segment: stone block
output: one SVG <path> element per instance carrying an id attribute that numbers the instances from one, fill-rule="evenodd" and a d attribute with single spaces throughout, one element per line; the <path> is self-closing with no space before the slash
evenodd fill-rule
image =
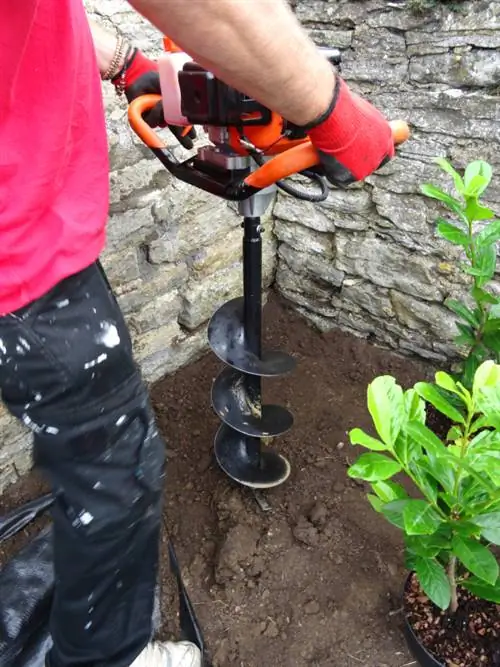
<path id="1" fill-rule="evenodd" d="M 337 250 L 335 264 L 337 269 L 351 275 L 361 277 L 377 285 L 387 288 L 393 288 L 405 293 L 427 300 L 442 301 L 447 288 L 440 285 L 436 277 L 435 264 L 437 263 L 435 258 L 419 256 L 404 249 L 392 242 L 383 240 L 372 234 L 348 234 L 339 230 L 335 236 Z"/>
<path id="2" fill-rule="evenodd" d="M 334 263 L 331 259 L 320 257 L 318 255 L 295 250 L 286 244 L 281 244 L 279 248 L 279 257 L 296 273 L 303 275 L 314 280 L 318 280 L 337 288 L 341 286 L 344 278 L 344 272 L 335 267 Z"/>

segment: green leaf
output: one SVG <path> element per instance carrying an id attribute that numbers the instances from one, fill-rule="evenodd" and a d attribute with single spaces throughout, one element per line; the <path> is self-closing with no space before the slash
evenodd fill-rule
<path id="1" fill-rule="evenodd" d="M 486 417 L 483 415 L 479 417 L 472 423 L 469 431 L 471 435 L 484 428 L 488 425 L 488 421 Z"/>
<path id="2" fill-rule="evenodd" d="M 490 333 L 484 334 L 483 338 L 483 342 L 485 346 L 497 354 L 500 354 L 500 331 L 495 333 Z"/>
<path id="3" fill-rule="evenodd" d="M 479 326 L 479 321 L 471 310 L 459 301 L 452 299 L 447 299 L 445 302 L 445 306 L 447 307 L 456 314 L 460 317 L 467 323 L 473 327 Z"/>
<path id="4" fill-rule="evenodd" d="M 478 367 L 480 366 L 482 359 L 477 348 L 474 348 L 470 353 L 463 365 L 462 379 L 465 384 L 472 389 L 474 377 Z"/>
<path id="5" fill-rule="evenodd" d="M 399 460 L 402 461 L 404 466 L 407 466 L 412 461 L 420 456 L 422 449 L 420 443 L 408 435 L 403 428 L 397 439 L 394 447 L 394 451 Z"/>
<path id="6" fill-rule="evenodd" d="M 448 373 L 442 371 L 438 371 L 435 375 L 435 380 L 437 385 L 442 388 L 448 391 L 456 394 L 460 394 L 459 390 L 455 381 Z"/>
<path id="7" fill-rule="evenodd" d="M 437 232 L 440 236 L 454 244 L 459 246 L 466 247 L 470 244 L 469 236 L 456 226 L 448 222 L 442 218 L 438 218 L 437 223 Z"/>
<path id="8" fill-rule="evenodd" d="M 406 430 L 410 436 L 419 442 L 429 454 L 431 454 L 435 457 L 440 456 L 446 457 L 446 447 L 436 435 L 428 427 L 421 423 L 417 422 L 409 422 L 406 428 Z"/>
<path id="9" fill-rule="evenodd" d="M 390 480 L 377 482 L 372 484 L 372 487 L 379 499 L 385 503 L 388 503 L 398 499 L 405 499 L 409 497 L 405 489 L 400 485 L 391 481 Z"/>
<path id="10" fill-rule="evenodd" d="M 449 208 L 455 212 L 462 211 L 463 209 L 461 202 L 442 190 L 431 184 L 425 184 L 420 187 L 421 192 L 426 196 L 440 201 L 446 204 Z"/>
<path id="11" fill-rule="evenodd" d="M 481 204 L 474 198 L 469 198 L 466 205 L 465 210 L 465 214 L 468 220 L 472 221 L 478 221 L 485 220 L 493 218 L 495 214 L 490 208 L 486 207 Z"/>
<path id="12" fill-rule="evenodd" d="M 449 581 L 444 568 L 433 558 L 419 558 L 417 557 L 414 562 L 414 568 L 420 584 L 424 592 L 435 605 L 444 610 L 449 607 L 451 600 L 451 589 Z"/>
<path id="13" fill-rule="evenodd" d="M 371 494 L 367 494 L 367 498 L 372 507 L 376 512 L 380 513 L 383 507 L 384 503 L 375 495 Z"/>
<path id="14" fill-rule="evenodd" d="M 453 492 L 456 475 L 455 467 L 450 464 L 449 456 L 446 458 L 434 458 L 432 455 L 427 457 L 423 457 L 419 463 L 421 467 L 447 491 L 451 494 Z"/>
<path id="15" fill-rule="evenodd" d="M 394 378 L 386 375 L 375 378 L 368 387 L 368 408 L 378 434 L 382 441 L 391 447 L 393 447 L 405 415 L 404 411 L 403 390 L 396 382 Z"/>
<path id="16" fill-rule="evenodd" d="M 421 382 L 416 384 L 414 388 L 423 399 L 430 403 L 440 412 L 455 422 L 464 423 L 464 418 L 461 413 L 448 402 L 437 389 L 436 387 L 428 383 Z"/>
<path id="17" fill-rule="evenodd" d="M 497 304 L 499 300 L 495 296 L 483 289 L 478 287 L 472 287 L 471 293 L 476 302 L 480 303 Z"/>
<path id="18" fill-rule="evenodd" d="M 349 434 L 350 441 L 352 445 L 361 445 L 370 450 L 375 451 L 385 451 L 387 448 L 387 446 L 379 440 L 372 437 L 359 428 L 354 428 L 356 429 L 351 430 Z"/>
<path id="19" fill-rule="evenodd" d="M 489 549 L 476 540 L 466 538 L 456 535 L 453 539 L 452 544 L 453 552 L 461 562 L 470 572 L 491 585 L 495 584 L 499 576 L 499 567 L 495 558 Z"/>
<path id="20" fill-rule="evenodd" d="M 405 530 L 408 535 L 429 535 L 435 532 L 442 522 L 440 515 L 437 512 L 426 500 L 410 500 L 405 506 L 403 512 L 404 524 Z"/>
<path id="21" fill-rule="evenodd" d="M 479 391 L 484 387 L 495 386 L 498 381 L 500 381 L 500 367 L 496 365 L 493 360 L 487 360 L 479 366 L 475 374 L 473 386 L 473 394 L 475 399 L 477 396 Z"/>
<path id="22" fill-rule="evenodd" d="M 497 219 L 492 221 L 485 226 L 477 235 L 476 240 L 477 244 L 481 246 L 488 246 L 497 242 L 500 240 L 500 220 Z"/>
<path id="23" fill-rule="evenodd" d="M 407 418 L 410 421 L 414 421 L 425 422 L 426 415 L 425 410 L 425 404 L 414 389 L 410 389 L 405 392 L 404 397 L 405 406 Z"/>
<path id="24" fill-rule="evenodd" d="M 490 317 L 486 322 L 484 326 L 484 331 L 487 333 L 496 333 L 500 331 L 500 318 L 496 317 Z"/>
<path id="25" fill-rule="evenodd" d="M 462 430 L 459 426 L 455 425 L 449 429 L 449 430 L 447 434 L 446 439 L 448 442 L 453 442 L 462 437 Z M 450 449 L 450 447 L 447 448 Z"/>
<path id="26" fill-rule="evenodd" d="M 483 386 L 477 393 L 475 401 L 478 410 L 485 416 L 489 423 L 499 430 L 500 430 L 500 387 L 498 383 L 493 386 Z"/>
<path id="27" fill-rule="evenodd" d="M 465 188 L 464 182 L 461 176 L 445 158 L 439 157 L 434 159 L 434 161 L 442 170 L 451 175 L 454 181 L 455 187 L 458 194 L 462 194 Z"/>
<path id="28" fill-rule="evenodd" d="M 483 337 L 483 341 L 485 345 L 490 349 L 497 353 L 500 353 L 500 331 L 493 333 L 485 333 Z"/>
<path id="29" fill-rule="evenodd" d="M 478 280 L 478 286 L 482 287 L 494 276 L 496 265 L 496 251 L 495 246 L 491 245 L 492 246 L 483 246 L 477 254 L 476 259 L 477 267 L 481 273 Z"/>
<path id="30" fill-rule="evenodd" d="M 393 501 L 385 505 L 382 509 L 382 513 L 387 519 L 391 523 L 397 527 L 404 530 L 405 526 L 404 522 L 403 513 L 405 506 L 411 501 L 408 499 L 402 499 Z"/>
<path id="31" fill-rule="evenodd" d="M 444 525 L 431 535 L 420 535 L 416 536 L 408 535 L 404 535 L 405 548 L 419 556 L 427 558 L 432 558 L 438 555 L 440 552 L 449 550 L 451 547 L 451 538 L 452 534 L 451 529 Z"/>
<path id="32" fill-rule="evenodd" d="M 474 345 L 476 341 L 474 331 L 471 327 L 464 325 L 459 322 L 456 322 L 456 327 L 460 332 L 460 336 L 458 336 L 457 341 L 462 344 Z"/>
<path id="33" fill-rule="evenodd" d="M 371 453 L 367 453 L 361 455 L 353 465 L 348 470 L 348 474 L 351 478 L 360 479 L 370 482 L 376 482 L 388 479 L 397 473 L 401 471 L 402 467 L 398 462 L 380 454 Z"/>
<path id="34" fill-rule="evenodd" d="M 500 581 L 498 581 L 493 585 L 489 585 L 480 579 L 472 576 L 471 578 L 465 579 L 461 582 L 461 586 L 470 591 L 474 595 L 479 598 L 493 603 L 500 604 Z"/>
<path id="35" fill-rule="evenodd" d="M 409 465 L 410 472 L 411 472 L 419 489 L 426 498 L 435 504 L 437 501 L 438 494 L 436 481 L 431 477 L 427 473 L 423 466 L 423 462 L 425 459 L 413 460 Z"/>
<path id="36" fill-rule="evenodd" d="M 492 512 L 476 516 L 473 519 L 474 523 L 482 529 L 481 533 L 484 539 L 496 545 L 500 545 L 500 512 Z"/>
<path id="37" fill-rule="evenodd" d="M 492 177 L 492 167 L 486 162 L 482 160 L 476 160 L 467 165 L 464 176 L 464 181 L 465 189 L 463 193 L 465 197 L 478 197 L 487 189 Z"/>

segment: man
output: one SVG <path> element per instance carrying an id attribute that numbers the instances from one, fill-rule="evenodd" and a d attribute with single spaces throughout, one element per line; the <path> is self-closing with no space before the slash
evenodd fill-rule
<path id="1" fill-rule="evenodd" d="M 49 477 L 57 500 L 53 511 L 56 585 L 51 624 L 54 645 L 46 662 L 52 667 L 200 667 L 200 653 L 192 644 L 151 642 L 151 620 L 157 570 L 164 455 L 164 444 L 156 429 L 147 393 L 133 359 L 131 342 L 123 317 L 97 261 L 104 245 L 108 198 L 108 155 L 100 80 L 110 80 L 130 100 L 144 92 L 159 91 L 155 64 L 125 42 L 88 23 L 81 0 L 0 0 L 0 386 L 7 408 L 34 432 L 34 460 Z M 325 172 L 332 182 L 345 183 L 365 178 L 395 153 L 388 124 L 379 112 L 353 94 L 303 32 L 284 0 L 130 0 L 130 4 L 207 68 L 229 83 L 307 130 L 322 159 Z"/>

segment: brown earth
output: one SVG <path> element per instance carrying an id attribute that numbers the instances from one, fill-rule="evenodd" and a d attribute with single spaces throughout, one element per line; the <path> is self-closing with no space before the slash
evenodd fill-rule
<path id="1" fill-rule="evenodd" d="M 366 407 L 366 386 L 377 374 L 390 373 L 405 387 L 430 376 L 433 369 L 338 331 L 322 335 L 273 296 L 265 311 L 265 337 L 269 347 L 293 353 L 299 365 L 292 375 L 264 382 L 265 400 L 287 406 L 295 415 L 294 427 L 273 444 L 291 461 L 292 474 L 284 485 L 265 494 L 272 511 L 262 512 L 250 493 L 231 484 L 212 459 L 212 439 L 220 423 L 210 408 L 210 385 L 223 366 L 211 353 L 152 387 L 152 398 L 169 448 L 166 496 L 162 600 L 164 624 L 161 633 L 164 638 L 177 633 L 177 601 L 166 555 L 166 532 L 172 536 L 187 585 L 216 667 L 402 667 L 416 664 L 408 653 L 401 633 L 404 574 L 401 534 L 368 506 L 363 486 L 347 478 L 346 469 L 359 452 L 348 443 L 347 431 L 356 426 L 371 427 Z M 8 491 L 0 501 L 0 514 L 42 491 L 37 478 L 32 475 Z M 19 546 L 19 539 L 0 551 L 0 564 Z"/>

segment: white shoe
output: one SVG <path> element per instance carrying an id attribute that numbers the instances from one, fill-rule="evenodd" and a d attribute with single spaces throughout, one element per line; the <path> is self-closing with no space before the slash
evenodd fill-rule
<path id="1" fill-rule="evenodd" d="M 187 641 L 175 642 L 150 642 L 132 664 L 131 667 L 202 667 L 201 652 L 197 646 Z"/>

